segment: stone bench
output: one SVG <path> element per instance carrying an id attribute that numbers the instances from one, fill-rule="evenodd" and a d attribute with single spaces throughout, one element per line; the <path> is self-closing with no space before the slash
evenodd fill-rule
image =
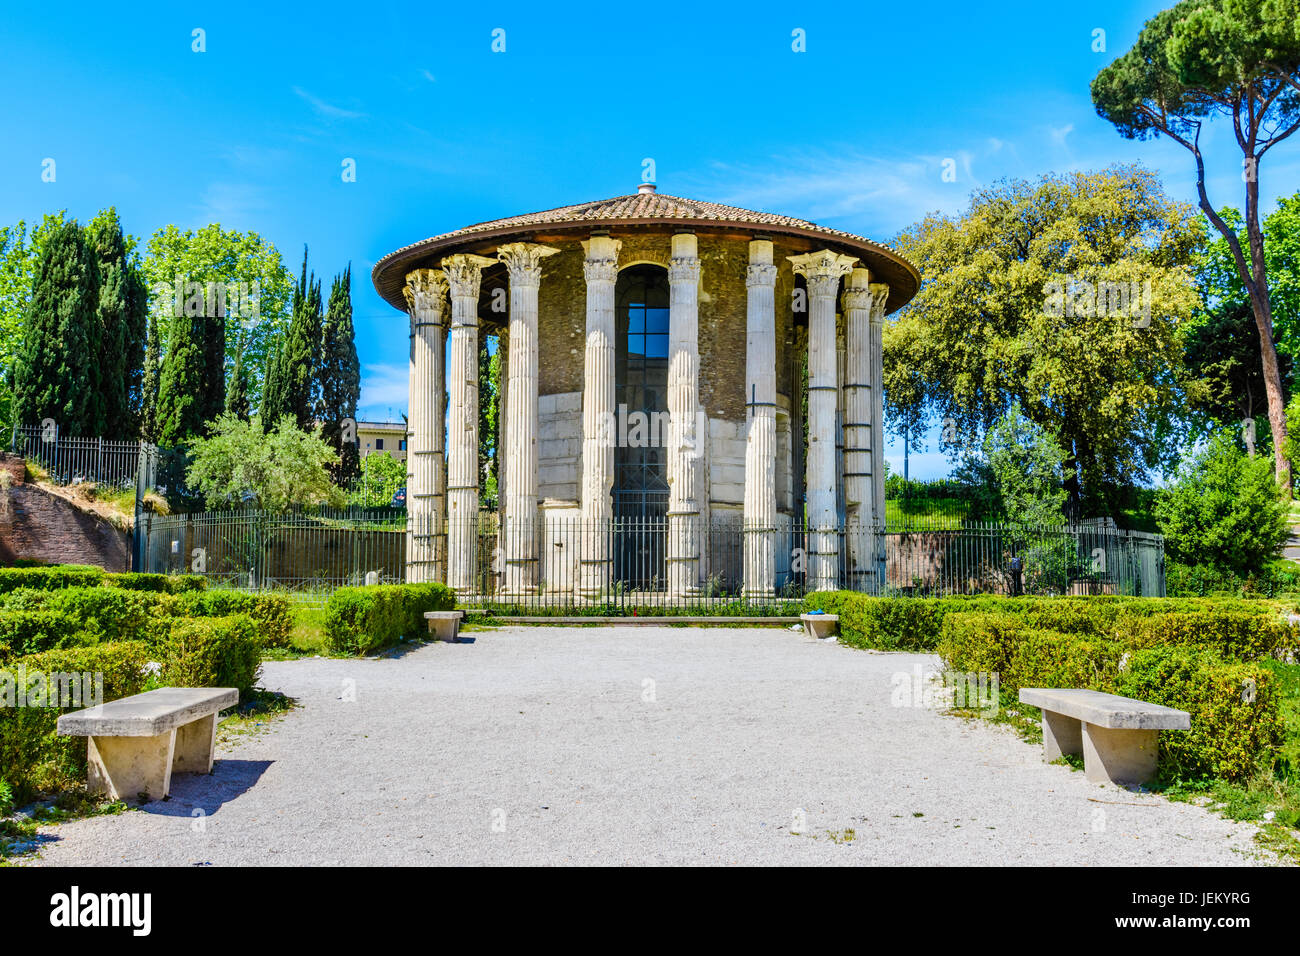
<path id="1" fill-rule="evenodd" d="M 1156 770 L 1158 735 L 1159 730 L 1190 730 L 1190 716 L 1187 712 L 1116 695 L 1082 689 L 1021 688 L 1019 702 L 1042 709 L 1044 757 L 1049 763 L 1066 755 L 1082 755 L 1088 781 L 1121 784 L 1141 784 L 1152 780 Z"/>
<path id="2" fill-rule="evenodd" d="M 88 790 L 122 801 L 155 800 L 168 796 L 173 772 L 211 773 L 218 712 L 239 703 L 237 688 L 162 688 L 59 716 L 56 729 L 59 735 L 88 737 Z"/>
<path id="3" fill-rule="evenodd" d="M 456 642 L 460 623 L 465 614 L 464 610 L 453 610 L 451 611 L 433 611 L 425 612 L 424 616 L 428 622 L 429 631 L 437 641 Z"/>
<path id="4" fill-rule="evenodd" d="M 801 613 L 800 619 L 803 623 L 806 634 L 811 637 L 821 640 L 834 636 L 838 629 L 839 615 L 827 614 L 821 614 Z"/>

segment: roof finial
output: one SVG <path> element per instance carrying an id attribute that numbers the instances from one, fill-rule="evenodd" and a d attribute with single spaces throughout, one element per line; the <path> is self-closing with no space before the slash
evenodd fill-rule
<path id="1" fill-rule="evenodd" d="M 654 194 L 656 191 L 656 184 L 652 182 L 641 182 L 638 187 L 638 194 Z"/>

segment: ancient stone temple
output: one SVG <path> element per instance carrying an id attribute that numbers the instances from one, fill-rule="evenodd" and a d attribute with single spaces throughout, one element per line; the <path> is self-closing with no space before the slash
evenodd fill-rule
<path id="1" fill-rule="evenodd" d="M 920 280 L 915 268 L 888 246 L 795 218 L 659 194 L 645 183 L 637 193 L 469 226 L 404 247 L 380 259 L 372 273 L 377 292 L 410 315 L 407 580 L 441 580 L 463 592 L 525 597 L 543 592 L 586 601 L 630 591 L 688 597 L 712 590 L 760 599 L 790 585 L 877 590 L 883 571 L 884 472 L 880 380 L 882 320 L 913 297 Z M 479 507 L 479 337 L 489 331 L 501 337 L 499 509 L 488 515 Z"/>

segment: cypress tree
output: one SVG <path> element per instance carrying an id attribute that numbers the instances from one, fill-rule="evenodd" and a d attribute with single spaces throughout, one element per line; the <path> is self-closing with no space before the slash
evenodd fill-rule
<path id="1" fill-rule="evenodd" d="M 309 429 L 319 408 L 319 375 L 323 321 L 321 283 L 307 269 L 307 250 L 304 246 L 304 258 L 299 282 L 294 292 L 291 324 L 277 359 L 283 394 L 283 407 L 279 414 L 291 414 L 300 428 Z"/>
<path id="2" fill-rule="evenodd" d="M 95 366 L 98 420 L 93 434 L 116 439 L 134 438 L 138 435 L 142 401 L 142 382 L 147 320 L 147 300 L 144 280 L 133 252 L 132 243 L 124 234 L 115 209 L 102 210 L 86 228 L 86 237 L 95 254 L 100 277 L 98 333 L 102 335 L 102 346 Z"/>
<path id="3" fill-rule="evenodd" d="M 204 379 L 206 372 L 206 362 L 204 350 L 206 317 L 201 314 L 172 316 L 168 338 L 169 346 L 161 366 L 156 415 L 157 443 L 168 448 L 186 444 L 193 438 L 204 436 L 206 403 L 204 397 Z"/>
<path id="4" fill-rule="evenodd" d="M 249 384 L 247 372 L 244 362 L 244 352 L 242 346 L 237 353 L 232 372 L 229 377 L 224 400 L 224 411 L 235 415 L 243 421 L 248 421 L 250 416 Z"/>
<path id="5" fill-rule="evenodd" d="M 224 410 L 226 393 L 225 372 L 226 332 L 226 305 L 223 296 L 209 296 L 206 301 L 206 314 L 202 329 L 203 377 L 200 403 L 202 420 L 206 423 L 219 417 Z"/>
<path id="6" fill-rule="evenodd" d="M 269 429 L 287 412 L 286 391 L 282 367 L 279 358 L 284 348 L 284 335 L 277 333 L 268 344 L 266 366 L 264 371 L 262 397 L 259 412 L 264 429 Z"/>
<path id="7" fill-rule="evenodd" d="M 359 363 L 356 350 L 350 293 L 350 263 L 344 273 L 334 278 L 324 320 L 318 381 L 320 400 L 317 417 L 323 424 L 322 435 L 341 457 L 334 470 L 333 479 L 341 486 L 359 475 L 359 458 L 355 442 L 344 443 L 342 439 L 342 421 L 348 418 L 355 420 L 360 384 Z"/>
<path id="8" fill-rule="evenodd" d="M 158 328 L 158 319 L 152 315 L 147 315 L 147 333 L 141 386 L 140 407 L 140 434 L 143 441 L 157 443 L 157 413 L 160 367 L 160 344 Z"/>
<path id="9" fill-rule="evenodd" d="M 29 425 L 53 418 L 63 436 L 93 436 L 102 418 L 96 392 L 102 339 L 98 306 L 100 281 L 94 252 L 86 240 L 84 229 L 73 220 L 57 225 L 44 243 L 26 313 L 23 338 L 14 362 L 14 397 L 16 421 Z"/>

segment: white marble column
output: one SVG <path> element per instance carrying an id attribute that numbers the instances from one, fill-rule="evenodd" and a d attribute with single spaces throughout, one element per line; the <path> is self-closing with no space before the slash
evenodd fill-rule
<path id="1" fill-rule="evenodd" d="M 411 316 L 411 346 L 407 449 L 407 498 L 408 520 L 406 581 L 413 583 L 443 581 L 445 493 L 443 396 L 444 392 L 444 334 L 448 288 L 446 276 L 436 269 L 419 269 L 408 274 L 405 292 Z"/>
<path id="2" fill-rule="evenodd" d="M 868 287 L 872 295 L 870 326 L 871 383 L 870 412 L 872 424 L 872 488 L 873 510 L 877 532 L 875 537 L 876 559 L 876 579 L 880 590 L 886 585 L 887 558 L 885 529 L 886 523 L 884 446 L 883 433 L 883 352 L 882 337 L 886 305 L 890 291 L 887 284 L 873 283 Z"/>
<path id="3" fill-rule="evenodd" d="M 807 518 L 809 531 L 808 590 L 831 590 L 839 586 L 839 557 L 836 503 L 838 481 L 835 467 L 836 449 L 837 361 L 836 302 L 840 278 L 848 274 L 857 258 L 824 250 L 789 258 L 796 273 L 804 276 L 807 282 L 809 303 L 808 404 Z"/>
<path id="4" fill-rule="evenodd" d="M 856 590 L 878 594 L 876 526 L 879 520 L 875 499 L 878 449 L 875 438 L 876 413 L 872 402 L 878 389 L 871 336 L 871 318 L 874 297 L 867 268 L 854 268 L 846 282 L 843 297 L 845 315 L 847 356 L 844 389 L 845 401 L 844 424 L 844 493 L 847 520 L 848 574 L 847 587 Z"/>
<path id="5" fill-rule="evenodd" d="M 613 513 L 611 495 L 614 476 L 615 438 L 615 291 L 618 270 L 617 258 L 622 243 L 607 236 L 594 236 L 583 244 L 585 253 L 584 272 L 586 283 L 586 338 L 584 362 L 581 512 L 582 528 L 579 538 L 580 595 L 596 601 L 608 593 L 612 568 L 611 538 Z"/>
<path id="6" fill-rule="evenodd" d="M 505 440 L 501 457 L 504 461 L 503 572 L 503 594 L 517 596 L 535 592 L 538 579 L 537 529 L 538 515 L 538 299 L 542 258 L 558 253 L 559 249 L 518 241 L 498 248 L 498 257 L 508 268 L 510 304 L 504 426 Z"/>
<path id="7" fill-rule="evenodd" d="M 480 476 L 478 467 L 479 367 L 478 317 L 477 308 L 482 269 L 494 263 L 494 259 L 470 254 L 459 254 L 442 259 L 441 265 L 448 279 L 451 299 L 451 351 L 448 378 L 450 397 L 448 428 L 448 475 L 447 488 L 448 524 L 447 585 L 459 591 L 471 591 L 476 585 L 476 567 Z"/>
<path id="8" fill-rule="evenodd" d="M 747 438 L 745 466 L 744 521 L 744 592 L 747 597 L 761 599 L 773 596 L 775 581 L 774 549 L 776 520 L 775 313 L 774 290 L 777 270 L 773 262 L 773 244 L 766 239 L 749 242 L 749 263 L 747 271 L 747 319 L 746 366 Z"/>
<path id="9" fill-rule="evenodd" d="M 696 237 L 688 232 L 672 236 L 669 276 L 670 289 L 669 352 L 667 401 L 670 418 L 667 467 L 669 487 L 667 561 L 668 597 L 688 597 L 699 593 L 702 550 L 705 545 L 701 514 L 702 479 L 707 429 L 701 422 L 698 387 L 699 358 L 698 347 L 698 295 L 701 270 Z"/>

